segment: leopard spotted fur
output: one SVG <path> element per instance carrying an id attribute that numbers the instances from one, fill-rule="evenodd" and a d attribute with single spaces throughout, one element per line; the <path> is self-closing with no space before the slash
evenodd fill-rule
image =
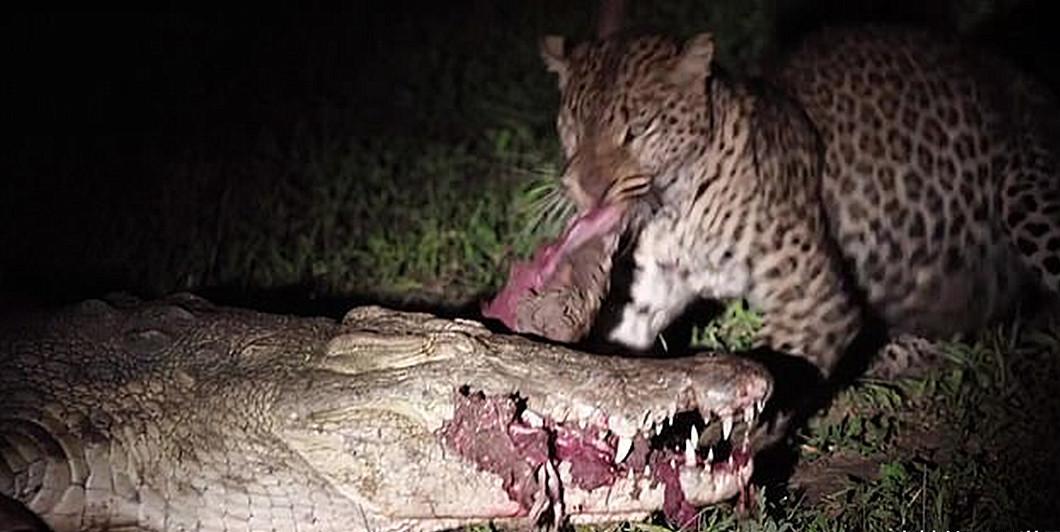
<path id="1" fill-rule="evenodd" d="M 562 99 L 557 124 L 567 161 L 563 179 L 572 200 L 583 210 L 605 203 L 627 203 L 634 219 L 633 276 L 629 299 L 609 339 L 640 350 L 651 346 L 660 332 L 696 298 L 746 298 L 765 318 L 760 344 L 806 359 L 829 377 L 869 316 L 882 318 L 892 332 L 935 337 L 970 331 L 1011 311 L 1029 288 L 1055 294 L 1060 284 L 1060 188 L 1051 119 L 1059 118 L 1046 91 L 998 60 L 967 52 L 959 43 L 917 31 L 889 28 L 829 30 L 808 39 L 767 82 L 748 82 L 723 74 L 715 64 L 713 37 L 704 33 L 681 43 L 657 35 L 588 42 L 567 50 L 562 37 L 544 38 L 541 52 L 548 68 L 558 75 Z"/>

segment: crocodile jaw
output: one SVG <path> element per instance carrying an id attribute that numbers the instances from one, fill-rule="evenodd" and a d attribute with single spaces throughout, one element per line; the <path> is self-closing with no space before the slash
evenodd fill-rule
<path id="1" fill-rule="evenodd" d="M 280 437 L 351 500 L 386 523 L 416 523 L 415 528 L 432 529 L 494 520 L 542 523 L 564 519 L 577 523 L 635 519 L 662 508 L 674 523 L 687 523 L 696 507 L 732 498 L 746 485 L 754 468 L 751 457 L 731 425 L 749 414 L 749 427 L 770 393 L 770 381 L 762 368 L 745 359 L 723 356 L 664 360 L 598 356 L 491 334 L 479 326 L 426 318 L 411 328 L 423 334 L 401 336 L 382 329 L 377 333 L 356 332 L 333 339 L 325 366 L 336 372 L 361 374 L 358 390 L 343 388 L 345 379 L 336 375 L 337 388 L 317 376 L 312 392 L 320 394 L 320 406 L 288 416 Z M 684 452 L 694 424 L 703 436 L 691 442 L 691 459 Z M 298 405 L 313 405 L 313 398 L 302 391 Z M 363 312 L 354 319 L 362 325 L 370 320 Z M 731 444 L 717 446 L 723 435 Z"/>
<path id="2" fill-rule="evenodd" d="M 661 508 L 674 525 L 685 525 L 695 517 L 695 507 L 727 500 L 741 493 L 753 471 L 753 461 L 746 445 L 726 455 L 711 456 L 717 446 L 693 444 L 693 457 L 657 441 L 679 428 L 668 423 L 665 412 L 658 423 L 650 419 L 630 437 L 621 436 L 592 418 L 572 417 L 563 423 L 519 406 L 508 397 L 489 396 L 465 390 L 453 390 L 454 416 L 439 430 L 430 430 L 401 406 L 334 410 L 314 416 L 312 425 L 290 426 L 278 434 L 284 442 L 364 511 L 390 525 L 398 523 L 427 530 L 491 521 L 527 524 L 591 523 L 641 519 Z M 622 439 L 631 441 L 630 449 L 622 451 Z M 722 418 L 711 416 L 709 423 L 723 424 Z"/>

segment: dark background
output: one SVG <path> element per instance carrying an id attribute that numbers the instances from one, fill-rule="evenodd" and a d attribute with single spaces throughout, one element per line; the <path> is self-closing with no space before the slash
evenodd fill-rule
<path id="1" fill-rule="evenodd" d="M 552 138 L 553 84 L 536 61 L 535 36 L 551 31 L 584 38 L 592 32 L 596 2 L 354 2 L 340 12 L 19 12 L 7 16 L 2 28 L 4 126 L 7 130 L 0 201 L 0 292 L 8 300 L 69 301 L 116 289 L 151 296 L 181 289 L 206 290 L 224 286 L 233 299 L 256 288 L 194 261 L 183 240 L 218 239 L 208 256 L 222 255 L 234 236 L 210 234 L 202 221 L 231 215 L 214 204 L 233 195 L 252 205 L 254 190 L 271 187 L 268 163 L 260 146 L 289 146 L 300 132 L 325 130 L 332 137 L 401 143 L 456 142 L 476 136 L 513 108 L 533 137 Z M 685 33 L 708 27 L 720 34 L 755 39 L 727 47 L 730 63 L 753 71 L 758 57 L 771 57 L 809 29 L 837 21 L 902 21 L 954 31 L 998 49 L 1055 86 L 1060 77 L 1051 1 L 795 1 L 763 2 L 767 18 L 751 21 L 708 13 L 697 20 L 693 2 L 631 2 L 628 24 Z M 494 87 L 513 87 L 524 86 L 525 94 L 509 95 L 500 113 L 476 100 Z M 373 296 L 357 288 L 330 286 L 329 296 Z M 191 162 L 191 177 L 175 176 L 171 168 Z M 236 176 L 225 169 L 252 167 L 254 176 Z M 314 289 L 296 286 L 293 297 L 303 297 Z M 211 176 L 195 170 L 199 167 L 221 168 Z"/>
<path id="2" fill-rule="evenodd" d="M 537 53 L 533 36 L 521 24 L 540 27 L 550 14 L 549 2 L 525 3 L 512 9 L 496 7 L 493 2 L 387 2 L 354 2 L 346 10 L 331 12 L 27 12 L 8 16 L 2 30 L 4 125 L 7 130 L 0 212 L 0 292 L 9 300 L 65 302 L 117 289 L 151 297 L 180 289 L 208 290 L 233 286 L 234 299 L 255 290 L 254 282 L 232 281 L 238 274 L 211 270 L 206 257 L 191 265 L 175 255 L 194 253 L 192 240 L 216 239 L 220 254 L 241 235 L 213 235 L 208 227 L 213 219 L 266 216 L 254 207 L 254 196 L 273 192 L 292 171 L 286 157 L 319 137 L 372 145 L 360 151 L 385 151 L 379 145 L 400 146 L 394 151 L 415 152 L 418 146 L 441 142 L 456 148 L 479 135 L 492 119 L 476 99 L 491 86 L 519 84 L 520 73 L 504 70 L 512 39 L 519 38 L 523 56 Z M 532 71 L 539 94 L 551 93 L 553 87 L 535 58 Z M 545 137 L 551 118 L 543 107 L 529 122 Z M 292 299 L 308 298 L 314 287 L 295 286 Z M 375 223 L 366 215 L 353 214 L 350 225 Z M 337 295 L 355 298 L 362 286 Z M 377 199 L 371 196 L 356 199 L 366 205 Z"/>

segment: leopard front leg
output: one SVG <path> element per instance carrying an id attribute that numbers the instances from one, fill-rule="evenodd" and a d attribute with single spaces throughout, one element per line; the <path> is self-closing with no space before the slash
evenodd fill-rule
<path id="1" fill-rule="evenodd" d="M 663 329 L 679 316 L 692 301 L 700 295 L 696 281 L 698 268 L 691 263 L 686 251 L 695 248 L 689 244 L 689 239 L 695 237 L 687 229 L 681 230 L 681 218 L 675 210 L 663 208 L 640 232 L 633 253 L 634 272 L 629 291 L 630 301 L 621 309 L 618 321 L 607 335 L 608 340 L 632 349 L 645 350 L 651 347 Z"/>
<path id="2" fill-rule="evenodd" d="M 751 440 L 756 450 L 770 447 L 788 434 L 793 421 L 819 407 L 842 356 L 859 333 L 863 324 L 862 311 L 848 282 L 842 274 L 841 264 L 831 242 L 810 218 L 808 223 L 792 226 L 774 225 L 768 234 L 774 238 L 761 240 L 764 244 L 756 250 L 757 260 L 753 262 L 750 288 L 747 298 L 752 307 L 762 314 L 763 322 L 756 343 L 765 349 L 766 357 L 763 361 L 775 378 L 773 398 L 752 434 Z"/>
<path id="3" fill-rule="evenodd" d="M 842 274 L 841 263 L 828 238 L 811 224 L 800 227 L 776 227 L 775 233 L 799 245 L 772 245 L 772 252 L 762 251 L 752 270 L 752 285 L 748 298 L 751 305 L 762 313 L 764 325 L 759 333 L 758 344 L 784 354 L 802 358 L 814 365 L 825 380 L 831 376 L 842 356 L 862 327 L 862 311 L 855 299 L 853 288 Z"/>
<path id="4" fill-rule="evenodd" d="M 663 329 L 679 315 L 694 298 L 696 294 L 687 283 L 687 276 L 682 276 L 674 265 L 663 264 L 645 257 L 645 262 L 636 265 L 630 291 L 631 301 L 623 308 L 618 322 L 608 335 L 609 340 L 633 349 L 644 350 L 650 348 Z"/>

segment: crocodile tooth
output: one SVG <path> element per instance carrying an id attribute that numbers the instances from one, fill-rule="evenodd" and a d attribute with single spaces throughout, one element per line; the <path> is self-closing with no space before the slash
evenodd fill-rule
<path id="1" fill-rule="evenodd" d="M 755 411 L 753 405 L 749 405 L 743 409 L 743 419 L 746 424 L 750 425 L 754 421 L 755 417 Z"/>
<path id="2" fill-rule="evenodd" d="M 598 413 L 596 409 L 592 406 L 583 404 L 577 404 L 574 408 L 575 415 L 580 418 L 590 420 L 594 418 Z"/>
<path id="3" fill-rule="evenodd" d="M 708 463 L 712 463 L 714 459 L 713 447 L 708 450 L 707 461 Z"/>
<path id="4" fill-rule="evenodd" d="M 690 438 L 685 441 L 684 455 L 685 465 L 691 467 L 695 466 L 696 463 L 695 446 Z"/>
<path id="5" fill-rule="evenodd" d="M 551 417 L 555 422 L 560 423 L 565 423 L 567 420 L 570 414 L 569 410 L 564 407 L 559 407 L 552 411 Z"/>
<path id="6" fill-rule="evenodd" d="M 637 430 L 629 420 L 622 416 L 610 416 L 607 421 L 607 426 L 612 432 L 621 437 L 630 438 L 635 437 Z"/>
<path id="7" fill-rule="evenodd" d="M 548 490 L 549 493 L 559 493 L 561 480 L 559 473 L 554 468 L 552 462 L 546 460 L 542 466 L 547 468 L 546 473 L 547 473 L 546 477 Z"/>
<path id="8" fill-rule="evenodd" d="M 660 435 L 663 429 L 663 425 L 661 421 L 660 423 L 654 424 L 654 429 L 656 436 Z"/>
<path id="9" fill-rule="evenodd" d="M 668 411 L 668 423 L 672 426 L 674 422 L 675 412 L 676 408 L 673 408 Z"/>
<path id="10" fill-rule="evenodd" d="M 528 425 L 534 428 L 540 428 L 543 426 L 544 422 L 543 418 L 538 414 L 530 410 L 524 410 L 521 416 L 522 420 Z"/>
<path id="11" fill-rule="evenodd" d="M 733 419 L 731 415 L 729 416 L 722 416 L 722 427 L 723 439 L 728 439 L 732 431 L 733 425 Z"/>
<path id="12" fill-rule="evenodd" d="M 690 440 L 696 445 L 698 446 L 699 441 L 700 437 L 697 427 L 693 424 L 691 430 Z"/>
<path id="13" fill-rule="evenodd" d="M 651 472 L 651 470 L 650 465 L 648 465 L 646 464 L 644 468 L 643 473 L 646 476 L 650 476 Z"/>
<path id="14" fill-rule="evenodd" d="M 755 403 L 756 412 L 761 413 L 764 409 L 765 400 L 763 399 L 758 399 Z"/>
<path id="15" fill-rule="evenodd" d="M 734 456 L 730 453 L 729 457 L 727 462 L 730 467 L 730 470 L 734 472 L 735 468 Z"/>
<path id="16" fill-rule="evenodd" d="M 617 449 L 614 458 L 614 464 L 621 464 L 629 455 L 631 451 L 633 443 L 632 438 L 620 437 L 618 441 Z"/>

